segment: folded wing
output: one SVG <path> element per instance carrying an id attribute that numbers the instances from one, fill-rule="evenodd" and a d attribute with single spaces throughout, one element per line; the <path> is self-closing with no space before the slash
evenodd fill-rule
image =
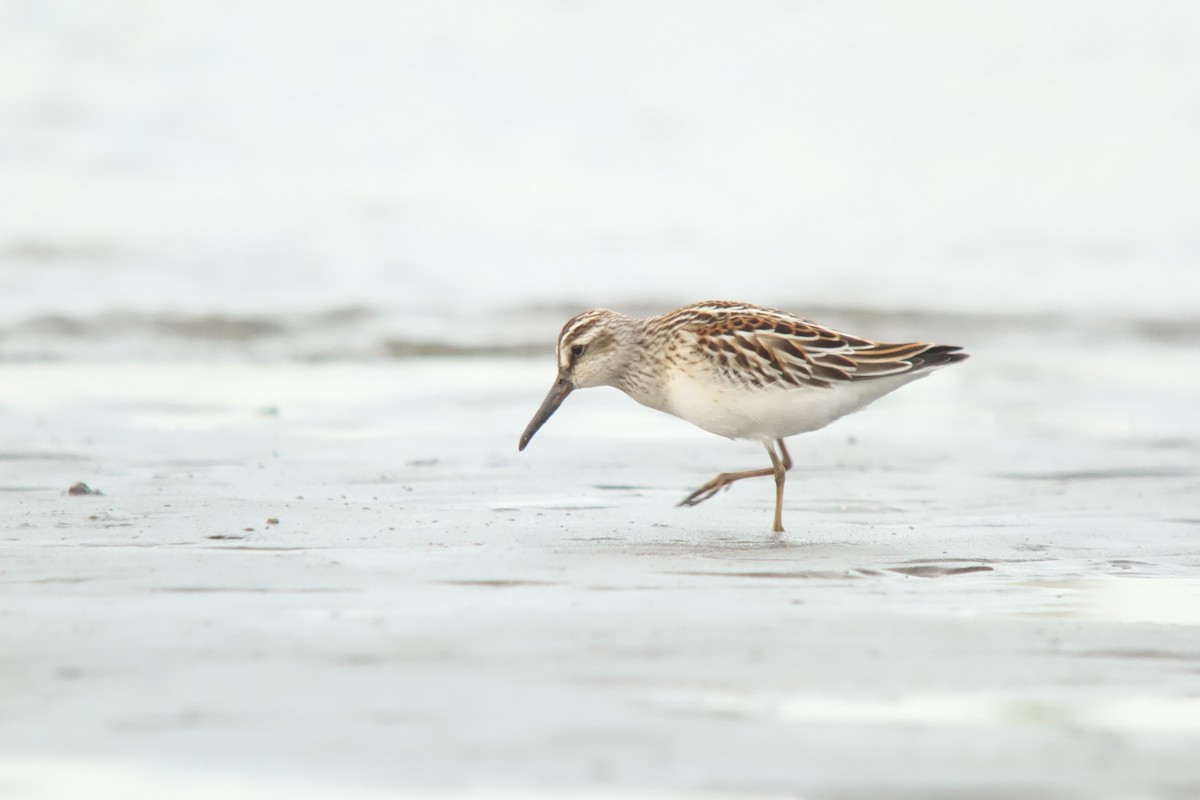
<path id="1" fill-rule="evenodd" d="M 896 344 L 880 343 L 845 334 L 783 312 L 735 303 L 706 303 L 695 306 L 692 318 L 684 327 L 696 337 L 697 348 L 716 373 L 735 385 L 826 388 L 838 383 L 866 380 L 905 373 L 923 372 L 967 359 L 959 347 L 919 342 Z"/>

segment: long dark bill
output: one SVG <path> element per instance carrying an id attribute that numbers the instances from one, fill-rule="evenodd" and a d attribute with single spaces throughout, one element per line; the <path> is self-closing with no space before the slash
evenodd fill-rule
<path id="1" fill-rule="evenodd" d="M 559 377 L 554 384 L 522 435 L 519 444 L 519 451 L 523 451 L 535 434 L 557 409 L 575 387 L 567 378 Z"/>

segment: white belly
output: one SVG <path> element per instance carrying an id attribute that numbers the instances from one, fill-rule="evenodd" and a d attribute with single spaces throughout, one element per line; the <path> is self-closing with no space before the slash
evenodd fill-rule
<path id="1" fill-rule="evenodd" d="M 827 388 L 740 387 L 678 373 L 665 388 L 665 403 L 660 409 L 690 422 L 707 431 L 733 439 L 772 440 L 819 429 L 839 418 L 862 408 L 882 396 L 927 373 L 905 374 L 836 384 Z"/>

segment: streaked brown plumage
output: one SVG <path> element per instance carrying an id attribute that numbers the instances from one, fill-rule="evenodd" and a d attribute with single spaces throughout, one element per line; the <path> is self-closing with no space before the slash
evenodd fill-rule
<path id="1" fill-rule="evenodd" d="M 934 369 L 968 358 L 958 347 L 922 343 L 885 344 L 842 333 L 785 312 L 738 302 L 709 301 L 686 306 L 640 321 L 601 308 L 585 312 L 568 321 L 558 336 L 558 379 L 520 439 L 521 450 L 573 389 L 604 385 L 614 386 L 644 405 L 673 414 L 721 436 L 762 441 L 772 461 L 771 468 L 718 475 L 682 502 L 694 506 L 740 478 L 774 475 L 777 489 L 774 530 L 780 533 L 784 475 L 792 464 L 782 439 L 792 435 L 818 429 Z"/>

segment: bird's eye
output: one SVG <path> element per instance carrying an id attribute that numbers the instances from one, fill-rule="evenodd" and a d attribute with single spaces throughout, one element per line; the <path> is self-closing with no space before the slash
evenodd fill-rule
<path id="1" fill-rule="evenodd" d="M 576 344 L 571 347 L 570 352 L 572 357 L 575 358 L 582 356 L 586 349 L 586 345 L 580 344 Z"/>

